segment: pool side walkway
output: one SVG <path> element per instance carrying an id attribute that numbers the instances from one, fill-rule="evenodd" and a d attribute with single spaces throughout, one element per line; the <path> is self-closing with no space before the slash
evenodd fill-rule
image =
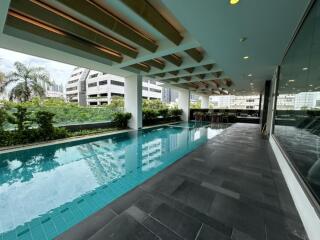
<path id="1" fill-rule="evenodd" d="M 307 239 L 306 234 L 286 185 L 268 141 L 260 138 L 259 125 L 237 123 L 228 128 L 221 134 L 141 185 L 72 228 L 58 237 L 58 239 L 78 240 L 87 239 L 93 240 L 110 239 L 148 239 L 164 239 L 177 240 L 186 239 L 207 240 L 296 240 Z"/>

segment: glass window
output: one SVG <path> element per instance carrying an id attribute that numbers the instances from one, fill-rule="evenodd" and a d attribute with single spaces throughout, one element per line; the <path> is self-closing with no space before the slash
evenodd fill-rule
<path id="1" fill-rule="evenodd" d="M 102 80 L 104 81 L 100 81 L 99 83 L 100 87 L 102 85 L 107 85 L 108 84 L 108 80 Z"/>
<path id="2" fill-rule="evenodd" d="M 124 86 L 124 82 L 117 81 L 115 80 L 111 80 L 111 84 L 113 85 L 120 86 Z"/>
<path id="3" fill-rule="evenodd" d="M 89 83 L 88 85 L 89 89 L 90 87 L 94 87 L 97 86 L 97 82 L 93 82 L 95 83 Z"/>
<path id="4" fill-rule="evenodd" d="M 274 125 L 274 135 L 285 152 L 292 164 L 300 175 L 319 203 L 320 195 L 320 109 L 319 103 L 320 101 L 320 1 L 317 1 L 310 11 L 288 51 L 280 67 L 279 81 L 277 93 L 277 98 Z"/>

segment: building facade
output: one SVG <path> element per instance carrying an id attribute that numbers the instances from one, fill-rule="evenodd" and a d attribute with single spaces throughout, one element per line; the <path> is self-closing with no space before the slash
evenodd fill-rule
<path id="1" fill-rule="evenodd" d="M 66 95 L 67 101 L 79 103 L 81 105 L 97 105 L 110 104 L 113 97 L 118 96 L 124 96 L 124 86 L 125 82 L 123 77 L 118 76 L 110 74 L 87 69 L 83 68 L 75 68 L 70 77 L 67 83 L 66 88 Z M 153 80 L 143 80 L 142 87 L 143 88 L 142 95 L 144 99 L 162 99 L 162 88 Z"/>

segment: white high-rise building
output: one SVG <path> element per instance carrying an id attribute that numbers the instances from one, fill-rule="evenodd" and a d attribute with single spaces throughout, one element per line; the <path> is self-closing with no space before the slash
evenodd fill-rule
<path id="1" fill-rule="evenodd" d="M 113 96 L 124 96 L 124 86 L 125 82 L 123 77 L 118 76 L 110 74 L 87 69 L 83 68 L 75 68 L 70 77 L 67 83 L 66 88 L 66 97 L 68 101 L 73 102 L 77 102 L 81 105 L 95 105 L 110 104 Z M 162 87 L 153 80 L 144 80 L 142 84 L 143 86 L 142 95 L 144 99 L 161 99 L 162 95 Z"/>

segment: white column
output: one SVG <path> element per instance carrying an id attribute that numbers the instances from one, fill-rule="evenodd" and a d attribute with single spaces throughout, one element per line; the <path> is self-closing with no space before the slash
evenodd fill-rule
<path id="1" fill-rule="evenodd" d="M 181 89 L 179 90 L 178 103 L 178 107 L 183 110 L 183 113 L 181 118 L 183 121 L 187 121 L 189 120 L 190 104 L 190 91 L 185 89 Z"/>
<path id="2" fill-rule="evenodd" d="M 129 112 L 133 115 L 132 116 L 128 124 L 129 127 L 134 129 L 138 129 L 142 128 L 142 77 L 139 75 L 134 75 L 136 76 L 132 76 L 125 78 L 124 96 L 124 106 L 125 112 Z"/>
<path id="3" fill-rule="evenodd" d="M 199 98 L 201 98 L 201 108 L 204 109 L 208 109 L 209 107 L 209 96 L 205 95 L 203 95 Z"/>

